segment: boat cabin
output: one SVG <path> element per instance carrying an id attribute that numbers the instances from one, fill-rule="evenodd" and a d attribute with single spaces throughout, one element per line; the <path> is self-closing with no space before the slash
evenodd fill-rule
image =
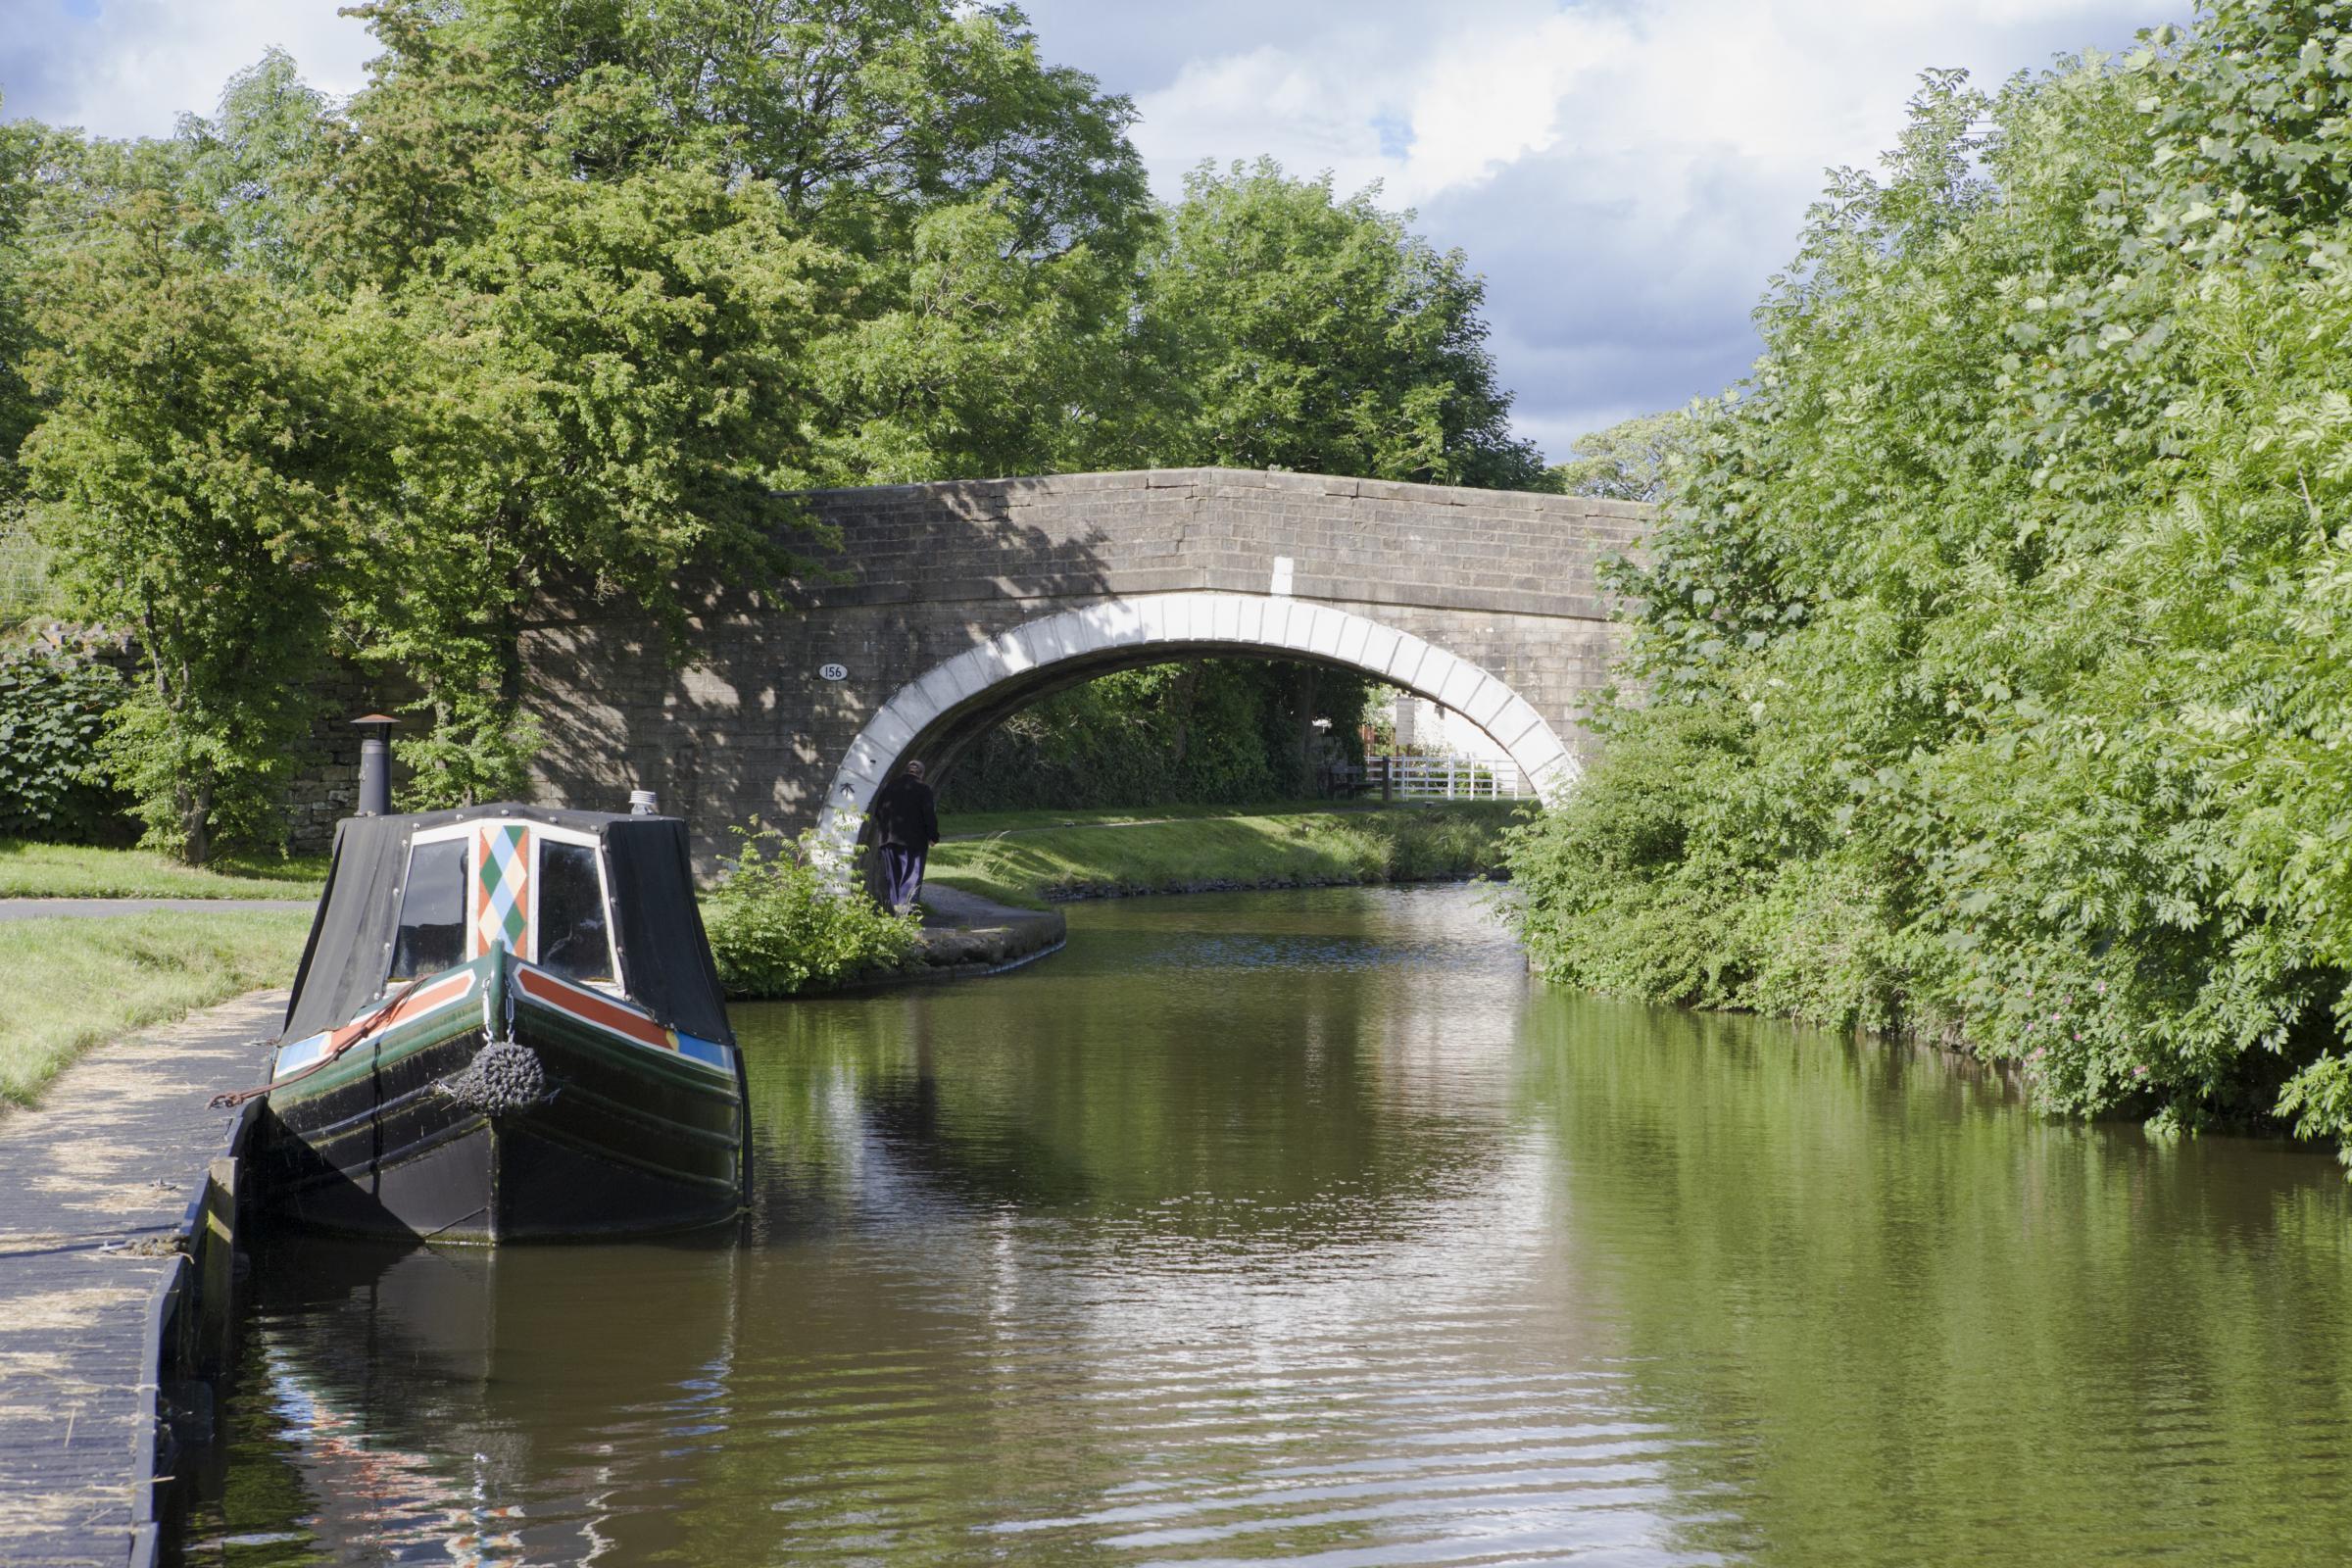
<path id="1" fill-rule="evenodd" d="M 686 1037 L 731 1045 L 721 990 L 696 906 L 685 825 L 677 818 L 539 808 L 506 805 L 413 814 L 352 817 L 339 823 L 329 879 L 299 969 L 284 1030 L 289 1041 L 338 1027 L 402 985 L 472 960 L 497 948 L 572 984 L 628 999 Z"/>

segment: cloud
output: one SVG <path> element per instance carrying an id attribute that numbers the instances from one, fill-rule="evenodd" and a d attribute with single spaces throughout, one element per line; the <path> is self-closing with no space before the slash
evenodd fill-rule
<path id="1" fill-rule="evenodd" d="M 1487 274 L 1494 347 L 1522 430 L 1558 457 L 1584 430 L 1720 390 L 1742 375 L 1759 348 L 1748 318 L 1770 275 L 1790 258 L 1804 214 L 1834 165 L 1872 165 L 1895 139 L 1922 70 L 1959 65 L 1989 85 L 2079 47 L 2121 48 L 2166 14 L 2112 0 L 1486 0 L 1483 4 L 1247 6 L 1210 0 L 1155 8 L 1151 20 L 1084 0 L 1037 0 L 1030 6 L 1044 50 L 1133 95 L 1143 118 L 1134 134 L 1164 196 L 1195 164 L 1271 154 L 1298 174 L 1330 171 L 1343 191 L 1378 182 L 1389 204 L 1417 208 L 1420 229 Z"/>
<path id="2" fill-rule="evenodd" d="M 157 136 L 170 133 L 182 112 L 210 113 L 227 77 L 275 45 L 291 53 L 314 87 L 345 96 L 365 82 L 364 63 L 377 51 L 361 23 L 338 15 L 335 0 L 0 0 L 0 114 L 81 127 L 108 136 Z"/>

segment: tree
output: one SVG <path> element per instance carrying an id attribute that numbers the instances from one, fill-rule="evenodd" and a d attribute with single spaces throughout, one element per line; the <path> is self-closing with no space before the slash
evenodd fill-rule
<path id="1" fill-rule="evenodd" d="M 1534 447 L 1508 433 L 1509 396 L 1497 386 L 1480 310 L 1485 289 L 1459 251 L 1440 252 L 1407 228 L 1408 217 L 1379 210 L 1374 189 L 1340 200 L 1328 179 L 1293 180 L 1268 159 L 1221 172 L 1206 164 L 1194 171 L 1142 272 L 1138 351 L 1155 360 L 1161 396 L 1170 412 L 1139 431 L 1156 462 L 1265 467 L 1501 488 L 1540 487 L 1544 467 Z"/>
<path id="2" fill-rule="evenodd" d="M 327 97 L 302 81 L 294 59 L 273 47 L 261 61 L 231 76 L 222 91 L 213 118 L 184 117 L 175 135 L 187 164 L 178 183 L 185 201 L 214 215 L 219 223 L 213 240 L 224 265 L 257 272 L 280 287 L 301 288 L 308 284 L 311 261 L 302 247 L 303 231 L 311 220 L 327 140 L 337 125 Z"/>
<path id="3" fill-rule="evenodd" d="M 856 5 L 725 0 L 681 6 L 509 0 L 464 10 L 384 0 L 363 9 L 386 46 L 368 86 L 325 138 L 303 209 L 319 285 L 352 293 L 351 341 L 368 340 L 402 456 L 396 538 L 355 612 L 365 655 L 419 676 L 431 732 L 402 742 L 421 801 L 461 799 L 518 788 L 532 747 L 519 640 L 535 600 L 555 588 L 648 608 L 680 644 L 686 610 L 674 584 L 688 565 L 757 585 L 795 567 L 793 513 L 773 492 L 810 483 L 939 477 L 996 462 L 1038 463 L 1058 449 L 1059 397 L 1037 397 L 1036 378 L 1072 358 L 1068 343 L 1118 309 L 1095 253 L 1144 220 L 1141 168 L 1122 133 L 1130 111 L 1078 74 L 1042 67 L 1017 11 L 898 0 Z"/>
<path id="4" fill-rule="evenodd" d="M 397 480 L 351 605 L 359 652 L 417 679 L 433 731 L 404 744 L 419 802 L 470 800 L 518 790 L 536 735 L 528 717 L 521 638 L 541 596 L 558 591 L 575 603 L 621 602 L 648 612 L 680 648 L 689 607 L 678 584 L 689 566 L 760 585 L 792 567 L 790 512 L 774 495 L 807 475 L 809 342 L 821 325 L 811 272 L 823 260 L 788 229 L 771 192 L 697 171 L 659 171 L 589 184 L 551 174 L 516 179 L 496 225 L 395 292 L 357 301 L 337 327 L 354 363 L 372 368 L 371 398 L 395 453 Z"/>
<path id="5" fill-rule="evenodd" d="M 204 242 L 208 214 L 182 205 L 168 188 L 121 187 L 72 248 L 46 260 L 32 301 L 38 345 L 27 368 L 47 412 L 23 451 L 60 576 L 81 614 L 136 632 L 145 669 L 112 718 L 99 752 L 117 780 L 134 796 L 150 843 L 201 863 L 223 838 L 276 836 L 278 796 L 307 741 L 313 710 L 306 678 L 318 667 L 331 622 L 328 588 L 344 547 L 346 521 L 336 489 L 336 451 L 349 414 L 312 372 L 301 313 L 258 279 L 222 272 Z"/>
<path id="6" fill-rule="evenodd" d="M 1106 410 L 1117 407 L 1123 392 L 1120 328 L 1128 300 L 1124 262 L 1081 245 L 1046 258 L 1021 253 L 1017 216 L 992 194 L 976 202 L 936 209 L 917 221 L 902 302 L 828 338 L 820 353 L 827 415 L 815 446 L 820 483 L 887 483 L 1084 469 L 1099 453 Z"/>
<path id="7" fill-rule="evenodd" d="M 28 263 L 24 228 L 32 202 L 40 140 L 38 127 L 17 122 L 0 122 L 0 531 L 11 527 L 24 486 L 16 459 L 20 445 L 35 420 L 37 410 L 23 369 L 30 345 L 25 300 Z"/>
<path id="8" fill-rule="evenodd" d="M 1017 8 L 935 0 L 692 0 L 661 7 L 639 0 L 499 0 L 456 10 L 425 0 L 375 0 L 357 8 L 384 45 L 336 161 L 334 190 L 350 199 L 328 215 L 329 236 L 376 273 L 402 269 L 447 238 L 478 226 L 495 201 L 495 177 L 520 144 L 564 145 L 574 176 L 590 180 L 651 166 L 696 165 L 770 187 L 797 233 L 845 255 L 886 265 L 906 254 L 924 214 L 990 196 L 1014 218 L 1013 240 L 1022 255 L 1050 255 L 1083 243 L 1116 252 L 1150 212 L 1141 162 L 1124 133 L 1134 111 L 1080 72 L 1045 66 Z M 637 91 L 629 112 L 609 122 L 596 113 L 622 83 Z"/>
<path id="9" fill-rule="evenodd" d="M 1570 461 L 1550 467 L 1547 480 L 1559 493 L 1605 499 L 1654 503 L 1666 494 L 1669 468 L 1689 436 L 1689 416 L 1672 411 L 1634 417 L 1576 439 Z"/>

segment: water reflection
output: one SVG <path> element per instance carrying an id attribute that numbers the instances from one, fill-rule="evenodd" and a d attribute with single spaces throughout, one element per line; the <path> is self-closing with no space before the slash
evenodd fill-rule
<path id="1" fill-rule="evenodd" d="M 202 1514 L 187 1549 L 194 1561 L 1309 1563 L 2143 1558 L 2165 1550 L 2251 1562 L 2334 1552 L 2352 1525 L 2339 1460 L 2352 1383 L 2341 1183 L 2323 1157 L 2242 1141 L 2153 1147 L 2134 1132 L 2053 1128 L 2028 1118 L 1995 1080 L 1942 1061 L 1754 1024 L 1601 1004 L 1534 988 L 1473 889 L 1207 897 L 1079 909 L 1061 957 L 983 985 L 744 1012 L 760 1136 L 759 1203 L 742 1236 L 694 1245 L 387 1254 L 305 1244 L 264 1257 L 226 1494 Z"/>

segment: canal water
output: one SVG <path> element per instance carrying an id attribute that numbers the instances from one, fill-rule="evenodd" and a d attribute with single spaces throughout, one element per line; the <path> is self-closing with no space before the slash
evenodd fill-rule
<path id="1" fill-rule="evenodd" d="M 262 1256 L 221 1490 L 186 1533 L 188 1561 L 778 1564 L 1518 1563 L 2302 1562 L 2352 1557 L 2352 1253 L 2344 1180 L 2329 1157 L 2257 1140 L 2183 1141 L 2037 1121 L 1994 1076 L 1942 1057 L 1761 1023 L 1597 1003 L 1534 984 L 1479 888 L 1200 896 L 1076 907 L 1065 953 L 1003 979 L 857 1000 L 741 1009 L 760 1129 L 758 1208 L 740 1238 L 668 1245 L 394 1252 L 303 1243 Z"/>

